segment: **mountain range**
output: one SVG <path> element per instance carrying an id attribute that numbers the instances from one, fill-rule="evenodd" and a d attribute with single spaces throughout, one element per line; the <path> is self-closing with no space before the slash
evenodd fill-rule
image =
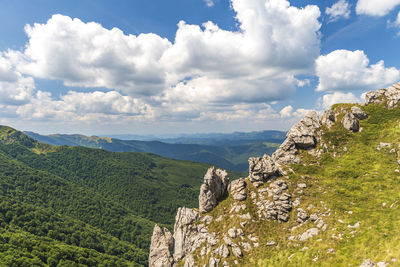
<path id="1" fill-rule="evenodd" d="M 238 132 L 230 134 L 206 134 L 184 135 L 179 137 L 164 139 L 158 139 L 150 141 L 134 140 L 125 140 L 107 137 L 87 136 L 77 134 L 73 135 L 62 134 L 42 135 L 32 132 L 25 132 L 25 134 L 34 139 L 44 143 L 60 146 L 64 145 L 71 146 L 83 146 L 93 148 L 98 148 L 115 152 L 141 152 L 152 153 L 174 159 L 186 160 L 211 164 L 219 166 L 225 169 L 242 172 L 248 170 L 248 158 L 254 156 L 259 156 L 265 154 L 272 154 L 282 141 L 284 140 L 286 133 L 281 131 L 261 131 L 244 133 Z"/>

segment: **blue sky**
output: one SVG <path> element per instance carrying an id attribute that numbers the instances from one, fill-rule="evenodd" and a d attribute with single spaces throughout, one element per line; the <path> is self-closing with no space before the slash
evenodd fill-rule
<path id="1" fill-rule="evenodd" d="M 21 129 L 45 133 L 119 134 L 123 133 L 144 134 L 248 131 L 270 129 L 287 129 L 310 109 L 321 111 L 338 102 L 359 102 L 364 92 L 384 87 L 400 80 L 399 34 L 400 30 L 400 0 L 314 1 L 259 0 L 171 0 L 99 1 L 95 0 L 59 1 L 0 0 L 0 123 Z"/>

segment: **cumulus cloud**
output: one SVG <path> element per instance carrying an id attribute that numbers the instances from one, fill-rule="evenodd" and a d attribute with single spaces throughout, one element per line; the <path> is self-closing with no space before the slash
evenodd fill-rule
<path id="1" fill-rule="evenodd" d="M 14 67 L 11 63 L 6 54 L 0 53 L 0 104 L 15 105 L 20 105 L 28 102 L 30 99 L 34 90 L 35 90 L 35 86 L 33 78 L 23 76 L 20 72 L 16 71 Z"/>
<path id="2" fill-rule="evenodd" d="M 316 74 L 319 78 L 319 83 L 316 90 L 319 91 L 339 91 L 362 90 L 364 91 L 381 87 L 396 82 L 400 79 L 400 71 L 394 67 L 386 68 L 382 60 L 371 66 L 368 58 L 363 51 L 358 50 L 354 51 L 342 50 L 335 50 L 329 54 L 320 56 L 316 61 Z"/>
<path id="3" fill-rule="evenodd" d="M 355 103 L 362 102 L 361 98 L 356 97 L 353 93 L 349 92 L 349 93 L 338 92 L 334 92 L 334 93 L 325 95 L 318 100 L 320 106 L 325 109 L 329 109 L 332 105 L 339 103 Z"/>
<path id="4" fill-rule="evenodd" d="M 116 28 L 108 29 L 95 22 L 84 22 L 79 19 L 61 15 L 54 15 L 45 23 L 37 23 L 24 27 L 29 39 L 23 51 L 8 51 L 6 61 L 0 68 L 0 98 L 5 91 L 9 101 L 21 101 L 15 112 L 22 117 L 43 120 L 74 120 L 124 116 L 132 118 L 153 118 L 169 120 L 203 120 L 212 118 L 216 120 L 237 120 L 249 118 L 260 120 L 282 117 L 266 103 L 287 98 L 299 87 L 310 85 L 310 80 L 299 80 L 294 77 L 300 74 L 312 74 L 314 63 L 320 52 L 320 12 L 318 6 L 294 7 L 286 0 L 231 0 L 231 7 L 236 14 L 239 30 L 227 31 L 210 21 L 200 25 L 190 25 L 183 21 L 179 22 L 175 38 L 173 42 L 152 33 L 136 35 L 127 34 Z M 86 88 L 88 92 L 70 92 L 57 98 L 48 92 L 36 90 L 33 78 L 61 80 L 65 86 Z M 4 85 L 3 76 L 13 80 L 13 91 Z M 105 93 L 96 88 L 111 90 Z M 2 75 L 6 70 L 8 75 Z"/>
<path id="5" fill-rule="evenodd" d="M 345 0 L 340 0 L 334 4 L 330 7 L 327 7 L 325 11 L 325 12 L 329 17 L 329 21 L 333 22 L 338 20 L 341 18 L 349 19 L 351 12 L 349 3 Z"/>
<path id="6" fill-rule="evenodd" d="M 386 15 L 397 6 L 400 5 L 400 0 L 358 0 L 356 7 L 356 10 L 357 14 L 363 14 L 373 16 L 382 16 Z"/>
<path id="7" fill-rule="evenodd" d="M 315 59 L 319 55 L 320 43 L 319 33 L 320 25 L 318 19 L 320 12 L 317 6 L 307 6 L 301 9 L 291 6 L 287 0 L 232 0 L 231 3 L 240 27 L 240 31 L 226 31 L 211 22 L 207 22 L 200 26 L 179 22 L 175 39 L 173 43 L 154 34 L 127 35 L 117 28 L 109 30 L 94 22 L 85 23 L 78 19 L 60 15 L 55 15 L 43 24 L 28 25 L 25 29 L 29 38 L 25 51 L 16 54 L 18 71 L 40 78 L 63 80 L 66 86 L 103 87 L 114 89 L 134 97 L 165 95 L 172 94 L 167 91 L 185 85 L 189 86 L 186 90 L 196 90 L 196 94 L 211 98 L 217 94 L 222 101 L 256 101 L 261 102 L 269 98 L 274 99 L 283 98 L 295 90 L 296 82 L 294 75 L 303 72 L 310 73 Z M 242 87 L 245 83 L 250 90 L 248 95 L 243 94 Z M 206 80 L 211 82 L 208 86 L 203 86 Z M 281 90 L 281 84 L 285 84 L 286 90 Z M 186 92 L 182 97 L 187 98 Z"/>
<path id="8" fill-rule="evenodd" d="M 283 116 L 283 118 L 292 116 L 293 108 L 291 105 L 288 105 L 281 109 L 280 114 L 282 118 Z"/>

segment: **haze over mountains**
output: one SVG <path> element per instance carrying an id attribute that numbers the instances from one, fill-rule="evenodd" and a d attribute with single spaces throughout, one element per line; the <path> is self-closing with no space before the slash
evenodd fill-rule
<path id="1" fill-rule="evenodd" d="M 258 132 L 237 132 L 230 134 L 217 134 L 219 133 L 185 135 L 174 137 L 166 138 L 150 136 L 140 136 L 148 141 L 138 140 L 124 140 L 116 138 L 78 135 L 55 134 L 46 136 L 31 132 L 24 132 L 30 137 L 41 142 L 53 145 L 83 146 L 93 148 L 99 148 L 110 151 L 117 152 L 144 152 L 157 154 L 168 158 L 186 160 L 211 164 L 230 170 L 237 171 L 247 171 L 248 167 L 248 158 L 254 156 L 261 156 L 264 154 L 272 154 L 282 141 L 284 140 L 286 133 L 281 131 L 262 131 Z M 123 136 L 119 135 L 120 138 L 141 137 L 127 135 Z"/>

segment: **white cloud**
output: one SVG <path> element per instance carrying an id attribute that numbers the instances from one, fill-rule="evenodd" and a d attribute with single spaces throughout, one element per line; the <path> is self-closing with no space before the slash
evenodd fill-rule
<path id="1" fill-rule="evenodd" d="M 335 50 L 329 54 L 320 56 L 316 61 L 316 74 L 319 78 L 319 83 L 316 91 L 341 91 L 362 90 L 364 91 L 381 87 L 396 82 L 400 79 L 400 71 L 394 67 L 386 68 L 382 60 L 373 65 L 370 65 L 368 57 L 360 50 L 353 51 L 343 50 Z"/>
<path id="2" fill-rule="evenodd" d="M 281 117 L 283 117 L 283 118 L 292 116 L 293 108 L 291 105 L 287 105 L 289 106 L 286 106 L 283 108 L 282 109 L 280 112 Z"/>
<path id="3" fill-rule="evenodd" d="M 20 105 L 28 102 L 31 97 L 34 90 L 35 90 L 35 86 L 33 78 L 29 77 L 24 77 L 20 72 L 16 71 L 8 58 L 6 54 L 0 53 L 0 104 L 15 105 Z"/>
<path id="4" fill-rule="evenodd" d="M 330 7 L 327 7 L 325 11 L 325 12 L 329 17 L 329 21 L 331 21 L 331 22 L 339 20 L 341 18 L 349 19 L 351 12 L 349 3 L 345 0 L 340 0 L 334 4 Z"/>
<path id="5" fill-rule="evenodd" d="M 321 98 L 318 101 L 320 106 L 325 109 L 329 109 L 333 104 L 342 103 L 355 103 L 362 102 L 361 98 L 356 97 L 353 93 L 349 92 L 349 93 L 338 92 L 334 92 L 334 93 L 325 95 Z"/>
<path id="6" fill-rule="evenodd" d="M 92 117 L 99 116 L 99 119 L 105 116 L 109 116 L 150 117 L 152 116 L 152 110 L 148 105 L 137 99 L 134 99 L 128 96 L 123 96 L 116 91 L 104 92 L 97 91 L 88 93 L 70 91 L 65 95 L 61 96 L 59 100 L 54 99 L 49 92 L 38 91 L 37 93 L 30 103 L 18 107 L 17 114 L 25 118 L 69 121 L 74 120 L 84 120 Z"/>
<path id="7" fill-rule="evenodd" d="M 363 14 L 373 16 L 382 16 L 386 15 L 398 5 L 400 5 L 400 0 L 358 0 L 357 4 L 356 9 L 357 14 Z"/>
<path id="8" fill-rule="evenodd" d="M 55 15 L 44 24 L 37 24 L 25 27 L 29 38 L 25 51 L 14 56 L 18 62 L 18 70 L 36 77 L 48 79 L 61 79 L 67 86 L 104 87 L 117 90 L 133 97 L 167 95 L 174 94 L 168 90 L 187 84 L 199 95 L 210 99 L 218 95 L 218 101 L 252 101 L 263 102 L 267 99 L 282 99 L 294 91 L 297 83 L 294 75 L 301 73 L 310 73 L 315 59 L 319 55 L 320 43 L 319 29 L 320 25 L 318 19 L 320 12 L 317 6 L 307 6 L 301 9 L 291 6 L 287 0 L 232 0 L 232 6 L 240 27 L 240 31 L 225 31 L 210 21 L 201 26 L 185 24 L 182 20 L 178 25 L 178 29 L 173 43 L 154 34 L 127 35 L 115 28 L 109 30 L 94 22 L 87 23 L 61 15 Z M 249 93 L 244 95 L 242 87 L 245 83 Z M 189 93 L 185 93 L 182 100 L 186 100 Z M 204 81 L 209 81 L 208 86 L 204 87 Z M 281 83 L 287 90 L 281 90 Z"/>
<path id="9" fill-rule="evenodd" d="M 207 6 L 210 7 L 214 6 L 215 4 L 215 0 L 204 0 Z"/>

